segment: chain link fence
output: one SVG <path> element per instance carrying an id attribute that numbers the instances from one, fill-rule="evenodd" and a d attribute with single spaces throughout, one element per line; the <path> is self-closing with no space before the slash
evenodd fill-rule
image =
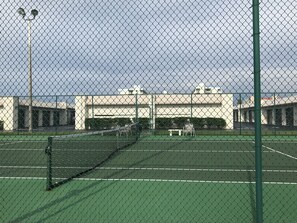
<path id="1" fill-rule="evenodd" d="M 192 0 L 152 1 L 81 1 L 11 1 L 5 0 L 1 2 L 0 113 L 0 222 L 238 222 L 296 222 L 297 172 L 297 83 L 296 1 L 262 1 L 257 15 L 258 1 L 196 1 Z M 257 35 L 260 37 L 260 55 L 254 53 Z M 257 88 L 258 70 L 253 66 L 260 61 L 260 89 Z M 254 31 L 259 15 L 260 34 Z"/>

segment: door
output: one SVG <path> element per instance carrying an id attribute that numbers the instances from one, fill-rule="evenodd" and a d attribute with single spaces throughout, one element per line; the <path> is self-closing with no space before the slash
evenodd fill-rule
<path id="1" fill-rule="evenodd" d="M 49 127 L 50 125 L 50 111 L 43 111 L 43 127 Z"/>

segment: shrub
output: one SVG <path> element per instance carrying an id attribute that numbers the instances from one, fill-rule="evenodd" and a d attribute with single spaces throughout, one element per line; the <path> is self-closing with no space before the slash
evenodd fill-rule
<path id="1" fill-rule="evenodd" d="M 172 118 L 156 118 L 155 123 L 156 121 L 156 129 L 166 129 L 171 128 L 172 124 Z"/>
<path id="2" fill-rule="evenodd" d="M 172 119 L 174 120 L 173 121 L 177 126 L 177 128 L 183 128 L 188 119 L 191 120 L 191 118 L 189 117 L 176 117 Z"/>
<path id="3" fill-rule="evenodd" d="M 189 119 L 191 123 L 193 123 L 195 129 L 201 129 L 207 126 L 207 128 L 212 129 L 222 129 L 226 127 L 226 121 L 222 118 L 210 118 L 212 117 L 205 118 L 201 118 L 191 117 L 193 118 L 187 117 L 175 117 L 173 118 L 156 118 L 156 129 L 167 129 L 175 127 L 178 128 L 183 128 L 188 119 Z M 177 125 L 173 127 L 173 123 Z"/>
<path id="4" fill-rule="evenodd" d="M 97 130 L 106 129 L 110 129 L 117 124 L 121 126 L 123 126 L 126 124 L 130 123 L 130 122 L 129 118 L 87 118 L 85 121 L 85 123 L 86 129 Z"/>
<path id="5" fill-rule="evenodd" d="M 156 118 L 155 122 L 156 126 L 156 129 L 162 129 L 179 128 L 183 128 L 188 119 L 193 123 L 195 129 L 201 129 L 206 126 L 210 129 L 222 129 L 226 127 L 226 121 L 222 118 L 200 118 L 192 117 L 194 118 L 186 117 L 176 117 L 172 118 Z M 131 124 L 131 120 L 128 118 L 86 118 L 85 123 L 86 129 L 95 130 L 110 129 L 116 125 L 123 126 L 127 124 Z M 144 129 L 150 129 L 150 118 L 139 118 L 138 120 L 143 130 Z M 177 126 L 172 126 L 174 122 Z M 1 121 L 0 123 L 0 130 L 1 128 Z M 2 123 L 2 130 L 3 128 L 3 121 Z"/>
<path id="6" fill-rule="evenodd" d="M 150 119 L 148 118 L 138 118 L 139 123 L 143 131 L 144 130 L 150 129 Z"/>
<path id="7" fill-rule="evenodd" d="M 224 119 L 220 118 L 206 118 L 206 124 L 208 128 L 216 128 L 221 129 L 225 127 L 226 127 L 226 121 Z"/>
<path id="8" fill-rule="evenodd" d="M 193 122 L 194 128 L 199 129 L 204 128 L 205 124 L 206 126 L 206 122 L 205 118 L 192 118 L 191 120 L 192 124 Z"/>
<path id="9" fill-rule="evenodd" d="M 216 124 L 219 129 L 222 129 L 226 127 L 226 121 L 222 118 L 217 118 L 216 122 L 218 123 Z"/>

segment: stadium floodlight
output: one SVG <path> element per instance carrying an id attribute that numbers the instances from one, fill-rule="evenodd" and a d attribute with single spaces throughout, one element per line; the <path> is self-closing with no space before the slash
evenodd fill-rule
<path id="1" fill-rule="evenodd" d="M 28 67 L 29 85 L 29 108 L 29 132 L 32 132 L 33 130 L 33 111 L 32 86 L 32 56 L 31 37 L 31 21 L 35 19 L 35 18 L 38 14 L 38 11 L 35 9 L 31 10 L 31 17 L 25 18 L 26 14 L 24 9 L 23 8 L 19 8 L 17 11 L 22 17 L 26 22 L 27 20 L 28 28 L 28 53 L 29 63 Z"/>
<path id="2" fill-rule="evenodd" d="M 24 18 L 26 14 L 24 9 L 23 8 L 19 8 L 17 12 Z"/>
<path id="3" fill-rule="evenodd" d="M 31 10 L 31 13 L 33 16 L 34 19 L 38 14 L 38 11 L 36 9 L 32 9 L 34 10 Z"/>

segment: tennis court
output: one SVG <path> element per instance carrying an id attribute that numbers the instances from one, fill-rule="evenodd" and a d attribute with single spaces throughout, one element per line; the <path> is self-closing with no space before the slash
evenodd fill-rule
<path id="1" fill-rule="evenodd" d="M 144 218 L 152 219 L 152 222 L 174 222 L 193 221 L 193 219 L 210 219 L 214 222 L 252 222 L 255 210 L 253 204 L 255 185 L 254 143 L 252 136 L 198 136 L 194 137 L 182 136 L 148 136 L 140 138 L 137 142 L 115 152 L 106 160 L 94 169 L 56 188 L 49 192 L 45 190 L 48 163 L 45 149 L 48 145 L 47 137 L 38 137 L 28 140 L 23 136 L 1 141 L 1 180 L 7 188 L 2 196 L 4 200 L 3 218 L 12 222 L 45 222 L 57 219 L 65 219 L 76 222 L 91 214 L 97 218 L 102 218 L 102 222 L 131 221 L 137 222 Z M 284 200 L 284 194 L 294 192 L 291 187 L 296 187 L 297 181 L 297 171 L 296 164 L 297 160 L 296 137 L 283 137 L 279 139 L 267 137 L 263 139 L 263 179 L 265 187 L 265 193 L 276 198 L 272 202 L 270 198 L 268 213 L 281 203 L 286 206 L 286 210 L 292 220 L 297 218 L 293 201 L 288 199 Z M 104 145 L 100 151 L 94 149 L 94 143 L 86 144 L 92 140 L 81 141 L 77 140 L 73 142 L 78 146 L 67 146 L 67 151 L 52 157 L 53 169 L 53 181 L 58 181 L 74 175 L 92 167 L 97 157 L 110 152 L 111 148 L 105 146 L 111 144 L 98 140 L 95 145 Z M 9 205 L 11 198 L 20 192 L 24 198 L 28 196 L 32 199 L 22 199 L 19 204 Z M 280 216 L 270 216 L 265 216 L 268 222 L 279 222 Z M 75 215 L 77 211 L 83 212 L 81 216 Z M 85 204 L 88 210 L 81 209 Z M 88 203 L 94 203 L 92 209 Z M 64 208 L 58 211 L 59 206 Z"/>

